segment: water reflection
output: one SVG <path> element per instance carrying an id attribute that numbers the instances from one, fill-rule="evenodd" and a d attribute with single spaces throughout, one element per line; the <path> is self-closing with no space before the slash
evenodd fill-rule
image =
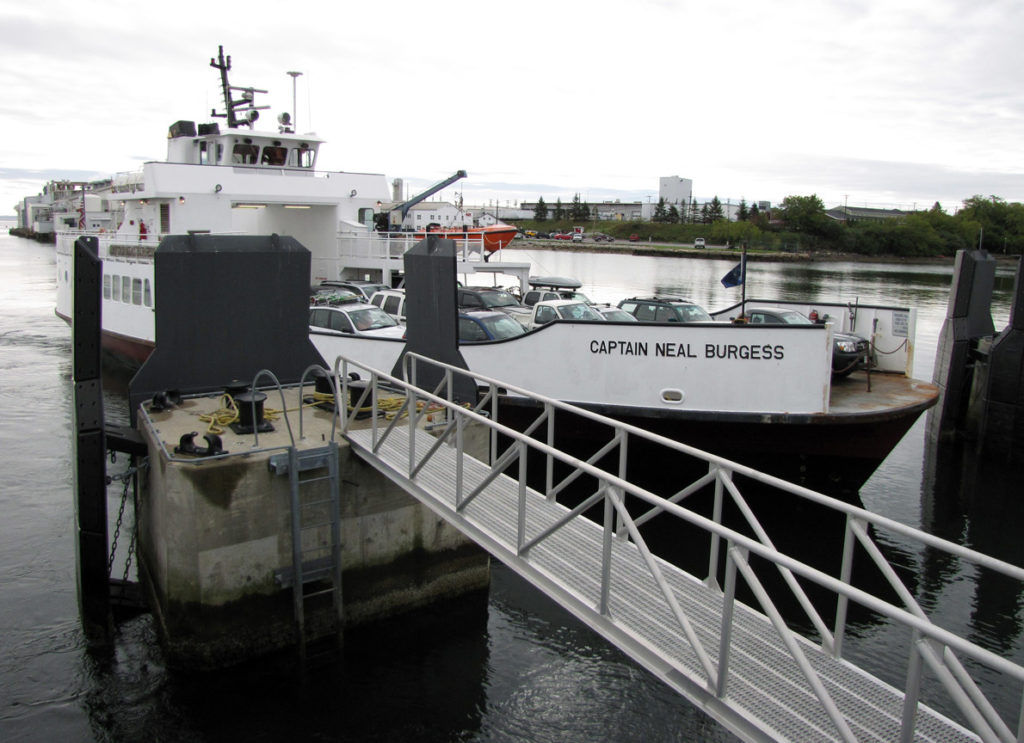
<path id="1" fill-rule="evenodd" d="M 964 544 L 991 556 L 1015 565 L 1024 564 L 1024 542 L 1017 527 L 1024 519 L 1024 473 L 1020 468 L 977 455 L 973 442 L 929 443 L 926 448 L 925 477 L 922 484 L 922 501 L 925 505 L 926 530 Z M 1021 640 L 1024 594 L 1020 582 L 990 570 L 965 565 L 954 558 L 940 558 L 925 552 L 923 567 L 928 595 L 937 597 L 952 584 L 965 578 L 965 573 L 972 573 L 973 585 L 966 636 L 982 645 L 1002 654 L 1014 649 Z"/>

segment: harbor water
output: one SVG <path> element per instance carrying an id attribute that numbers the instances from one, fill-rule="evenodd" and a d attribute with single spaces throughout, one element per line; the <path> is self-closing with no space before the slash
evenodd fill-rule
<path id="1" fill-rule="evenodd" d="M 5 224 L 0 235 L 0 659 L 0 741 L 19 741 L 528 741 L 731 741 L 731 735 L 496 562 L 488 595 L 351 635 L 340 662 L 303 674 L 275 659 L 220 673 L 184 674 L 165 667 L 151 617 L 145 614 L 121 624 L 113 647 L 91 648 L 82 634 L 77 608 L 72 466 L 70 329 L 54 315 L 54 247 L 9 236 Z M 860 492 L 865 508 L 1018 564 L 1024 564 L 1024 540 L 1019 540 L 1021 476 L 934 454 L 926 445 L 922 418 Z M 938 333 L 946 311 L 952 267 L 948 265 L 896 265 L 869 263 L 750 263 L 747 296 L 899 304 L 918 308 L 915 377 L 931 379 Z M 995 580 L 957 561 L 936 562 L 934 556 L 891 540 L 885 544 L 919 600 L 946 626 L 1019 663 L 1024 662 L 1024 628 L 1019 584 Z M 680 293 L 713 310 L 738 302 L 740 289 L 725 289 L 719 281 L 736 261 L 638 257 L 628 255 L 514 250 L 506 258 L 533 263 L 533 274 L 576 277 L 593 300 L 615 302 L 627 296 Z M 889 667 L 904 668 L 908 638 L 879 621 L 851 628 L 850 653 L 860 663 L 900 687 Z M 105 373 L 106 418 L 125 421 L 126 374 Z M 998 329 L 1007 323 L 1013 268 L 999 268 L 992 313 Z M 1012 723 L 1022 690 L 980 680 Z M 794 520 L 793 529 L 816 539 L 813 525 Z M 939 698 L 928 702 L 951 715 L 950 703 Z M 112 535 L 119 499 L 110 503 Z M 123 570 L 123 544 L 114 572 Z"/>

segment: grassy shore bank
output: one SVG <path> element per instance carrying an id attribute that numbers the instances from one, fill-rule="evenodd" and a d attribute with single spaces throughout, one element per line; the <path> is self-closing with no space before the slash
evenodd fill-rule
<path id="1" fill-rule="evenodd" d="M 646 243 L 573 243 L 566 241 L 538 240 L 521 238 L 514 241 L 506 250 L 544 250 L 593 253 L 609 253 L 646 256 L 705 259 L 739 260 L 741 249 L 710 246 L 705 249 L 696 249 L 689 245 Z M 914 257 L 866 255 L 826 252 L 797 252 L 751 249 L 747 251 L 747 261 L 782 262 L 865 262 L 899 264 L 953 265 L 956 256 Z M 1020 256 L 1004 255 L 992 255 L 997 261 L 1016 262 Z"/>

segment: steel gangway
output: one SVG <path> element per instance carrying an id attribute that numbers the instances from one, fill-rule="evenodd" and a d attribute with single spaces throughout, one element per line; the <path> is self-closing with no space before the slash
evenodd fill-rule
<path id="1" fill-rule="evenodd" d="M 751 741 L 1024 741 L 1020 708 L 998 710 L 990 700 L 993 677 L 1021 698 L 1024 667 L 937 625 L 898 576 L 873 535 L 883 532 L 1023 582 L 1023 569 L 829 497 L 645 431 L 410 352 L 404 359 L 404 380 L 339 357 L 332 368 L 339 410 L 349 410 L 339 428 L 353 451 L 741 739 Z M 775 489 L 837 515 L 844 523 L 837 576 L 779 551 L 740 490 L 739 484 Z M 907 634 L 908 657 L 886 659 L 891 678 L 879 679 L 843 655 L 853 609 L 867 612 Z M 650 492 L 626 478 L 629 449 L 640 444 L 702 461 L 704 473 L 667 497 Z M 690 573 L 656 554 L 644 534 L 649 523 L 667 520 L 707 536 L 706 575 Z M 556 423 L 567 416 L 577 425 L 608 430 L 607 442 L 585 459 L 555 448 Z M 502 424 L 501 404 L 513 400 L 537 410 L 532 424 L 516 431 Z M 884 580 L 886 591 L 867 592 L 853 580 L 854 561 L 871 566 Z M 687 507 L 688 497 L 713 490 L 713 510 L 709 516 Z M 742 515 L 744 530 L 722 518 L 726 506 Z M 787 607 L 799 606 L 800 621 L 770 592 L 785 588 Z M 458 398 L 468 378 L 476 395 L 469 402 Z M 559 502 L 571 490 L 577 494 L 575 504 Z M 469 453 L 483 436 L 483 456 Z M 827 593 L 829 612 L 822 612 L 821 593 Z"/>

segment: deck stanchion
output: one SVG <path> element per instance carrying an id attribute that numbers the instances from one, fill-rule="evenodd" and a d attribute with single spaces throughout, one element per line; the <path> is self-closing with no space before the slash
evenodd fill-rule
<path id="1" fill-rule="evenodd" d="M 843 554 L 842 558 L 840 580 L 846 584 L 850 584 L 852 577 L 852 570 L 853 552 L 856 538 L 852 526 L 853 516 L 848 514 L 846 520 Z M 842 657 L 842 650 L 848 605 L 848 597 L 840 592 L 837 599 L 836 617 L 833 634 L 833 645 L 832 650 L 834 657 L 838 658 Z"/>
<path id="2" fill-rule="evenodd" d="M 736 574 L 737 576 L 736 564 L 732 554 L 733 547 L 727 546 L 726 553 L 725 582 L 721 623 L 718 671 L 716 694 L 718 698 L 724 698 L 727 690 L 729 655 L 733 623 L 733 613 L 735 602 Z"/>
<path id="3" fill-rule="evenodd" d="M 526 505 L 527 483 L 527 448 L 525 442 L 520 441 L 516 444 L 519 461 L 518 474 L 518 504 L 517 527 L 517 551 L 521 553 L 526 537 Z"/>
<path id="4" fill-rule="evenodd" d="M 618 431 L 619 447 L 619 458 L 618 467 L 619 477 L 624 481 L 628 481 L 627 474 L 628 448 L 628 440 L 629 434 L 624 430 Z M 616 534 L 623 534 L 624 525 L 621 514 L 616 517 Z"/>
<path id="5" fill-rule="evenodd" d="M 710 463 L 709 468 L 709 474 L 715 476 L 715 489 L 712 520 L 717 524 L 721 524 L 722 519 L 723 495 L 723 484 L 722 479 L 725 475 L 716 464 Z M 718 559 L 720 544 L 720 538 L 717 533 L 712 533 L 709 554 L 708 577 L 708 585 L 715 587 L 719 586 L 718 577 Z"/>
<path id="6" fill-rule="evenodd" d="M 612 541 L 616 516 L 610 491 L 612 488 L 606 482 L 602 481 L 599 488 L 604 491 L 604 513 L 603 524 L 602 547 L 601 586 L 599 606 L 599 613 L 603 616 L 607 616 L 609 612 L 608 600 L 610 591 L 611 573 L 611 561 Z"/>
<path id="7" fill-rule="evenodd" d="M 550 403 L 545 403 L 544 410 L 547 417 L 547 437 L 546 442 L 549 447 L 555 448 L 555 429 L 554 410 Z M 550 499 L 552 494 L 554 461 L 552 456 L 549 452 L 546 456 L 546 468 L 545 495 Z"/>
<path id="8" fill-rule="evenodd" d="M 491 397 L 491 420 L 497 422 L 498 420 L 498 393 L 496 385 L 492 383 L 489 386 L 489 393 Z M 490 460 L 493 464 L 497 457 L 497 438 L 498 434 L 497 429 L 492 427 L 490 435 Z"/>
<path id="9" fill-rule="evenodd" d="M 916 725 L 916 713 L 919 696 L 923 665 L 921 655 L 918 648 L 921 640 L 920 631 L 914 630 L 911 637 L 910 651 L 911 655 L 908 661 L 907 672 L 904 691 L 905 696 L 903 705 L 899 743 L 909 743 L 913 742 Z"/>
<path id="10" fill-rule="evenodd" d="M 455 507 L 457 512 L 460 508 L 463 496 L 464 482 L 464 460 L 465 456 L 464 443 L 464 416 L 456 414 L 456 448 L 457 452 L 456 469 Z"/>

